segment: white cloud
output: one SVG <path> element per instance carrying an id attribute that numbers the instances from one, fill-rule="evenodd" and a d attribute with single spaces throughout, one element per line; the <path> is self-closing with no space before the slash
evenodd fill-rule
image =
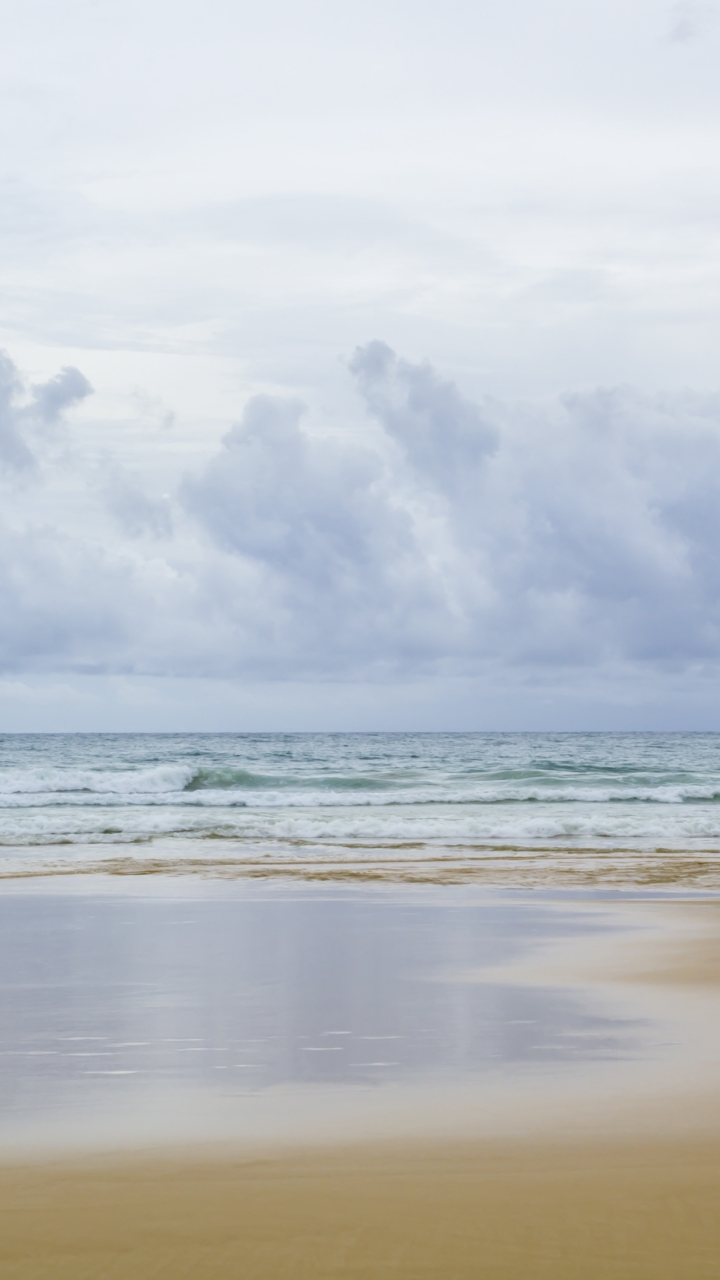
<path id="1" fill-rule="evenodd" d="M 718 197 L 718 31 L 708 6 L 687 3 L 671 11 L 652 0 L 507 0 L 503 5 L 452 0 L 445 4 L 273 0 L 252 13 L 217 0 L 68 1 L 60 11 L 46 0 L 27 0 L 4 14 L 0 77 L 3 111 L 14 126 L 4 139 L 0 181 L 0 261 L 4 286 L 0 341 L 31 367 L 48 367 L 60 350 L 100 388 L 143 385 L 151 397 L 167 399 L 168 366 L 182 361 L 182 401 L 227 419 L 232 394 L 289 389 L 306 397 L 322 394 L 337 350 L 351 351 L 363 335 L 380 333 L 415 363 L 428 351 L 471 392 L 532 396 L 601 383 L 714 386 L 720 273 L 715 213 Z M 210 386 L 205 372 L 212 361 L 221 372 Z"/>

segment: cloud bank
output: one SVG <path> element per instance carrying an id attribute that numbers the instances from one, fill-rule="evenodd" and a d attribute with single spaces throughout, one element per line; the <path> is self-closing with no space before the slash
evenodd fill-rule
<path id="1" fill-rule="evenodd" d="M 720 396 L 683 393 L 649 396 L 627 387 L 575 393 L 539 405 L 468 399 L 429 364 L 407 362 L 376 340 L 357 350 L 348 365 L 361 412 L 349 422 L 339 412 L 318 422 L 311 407 L 294 398 L 254 395 L 216 448 L 161 493 L 168 476 L 129 468 L 109 449 L 99 463 L 74 445 L 74 410 L 91 389 L 76 368 L 29 389 L 7 355 L 0 366 L 0 479 L 4 495 L 0 537 L 0 663 L 4 674 L 62 672 L 309 681 L 396 681 L 501 672 L 506 681 L 561 681 L 569 673 L 712 671 L 720 658 Z"/>

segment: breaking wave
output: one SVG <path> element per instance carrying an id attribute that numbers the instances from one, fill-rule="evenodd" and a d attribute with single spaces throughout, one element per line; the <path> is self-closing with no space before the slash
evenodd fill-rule
<path id="1" fill-rule="evenodd" d="M 720 738 L 714 735 L 378 735 L 61 735 L 0 737 L 0 845 L 39 849 L 43 845 L 134 844 L 167 839 L 230 841 L 252 849 L 288 847 L 379 848 L 404 842 L 419 848 L 461 847 L 486 842 L 576 842 L 720 840 Z"/>

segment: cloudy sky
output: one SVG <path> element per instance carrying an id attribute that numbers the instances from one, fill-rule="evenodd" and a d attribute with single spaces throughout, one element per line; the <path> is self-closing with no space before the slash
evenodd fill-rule
<path id="1" fill-rule="evenodd" d="M 173 0 L 12 0 L 3 10 L 0 238 L 0 725 L 8 729 L 720 728 L 720 11 L 698 0 L 504 0 L 334 0 Z"/>

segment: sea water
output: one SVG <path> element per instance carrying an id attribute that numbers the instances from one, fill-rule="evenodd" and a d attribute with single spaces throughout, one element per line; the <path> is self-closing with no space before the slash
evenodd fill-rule
<path id="1" fill-rule="evenodd" d="M 0 875 L 49 874 L 71 870 L 146 870 L 172 866 L 173 872 L 236 868 L 271 869 L 393 863 L 408 866 L 431 859 L 467 864 L 501 852 L 506 864 L 528 852 L 565 857 L 567 865 L 588 864 L 609 849 L 631 849 L 635 858 L 678 849 L 690 857 L 720 852 L 720 734 L 404 734 L 143 734 L 7 735 L 0 737 Z"/>

